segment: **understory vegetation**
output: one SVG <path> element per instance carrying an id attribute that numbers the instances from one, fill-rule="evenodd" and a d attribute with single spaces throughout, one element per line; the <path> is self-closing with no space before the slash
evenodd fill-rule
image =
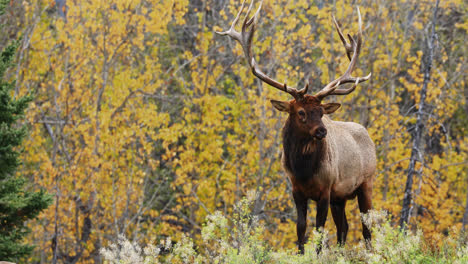
<path id="1" fill-rule="evenodd" d="M 373 238 L 369 246 L 362 242 L 355 245 L 338 246 L 327 231 L 319 232 L 314 229 L 312 237 L 305 246 L 305 255 L 299 255 L 295 249 L 277 251 L 271 248 L 262 236 L 265 230 L 258 218 L 252 215 L 251 209 L 254 195 L 249 195 L 238 203 L 235 207 L 234 219 L 230 220 L 219 211 L 206 217 L 206 222 L 201 231 L 202 240 L 197 247 L 192 239 L 185 236 L 175 244 L 169 237 L 160 241 L 152 241 L 145 247 L 133 242 L 123 235 L 119 236 L 118 241 L 100 250 L 105 263 L 117 263 L 121 264 L 140 263 L 251 263 L 414 263 L 468 263 L 468 241 L 453 234 L 448 236 L 439 248 L 434 248 L 425 240 L 420 230 L 414 233 L 410 231 L 404 232 L 392 225 L 386 212 L 373 210 L 362 216 L 366 225 L 372 229 Z M 323 248 L 320 254 L 315 253 L 319 247 Z"/>

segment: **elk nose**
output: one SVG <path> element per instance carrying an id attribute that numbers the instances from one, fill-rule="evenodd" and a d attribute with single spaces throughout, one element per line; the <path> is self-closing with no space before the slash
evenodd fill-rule
<path id="1" fill-rule="evenodd" d="M 323 127 L 319 127 L 316 131 L 314 135 L 317 139 L 323 139 L 327 134 L 327 130 Z"/>

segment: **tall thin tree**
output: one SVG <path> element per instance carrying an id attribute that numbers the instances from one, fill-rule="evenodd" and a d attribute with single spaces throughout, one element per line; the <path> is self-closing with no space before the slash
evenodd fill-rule
<path id="1" fill-rule="evenodd" d="M 463 216 L 462 225 L 462 229 L 463 231 L 467 231 L 468 219 L 468 192 L 467 190 L 466 197 L 465 208 Z M 465 86 L 464 90 L 465 102 L 465 115 L 468 116 L 468 86 Z M 466 180 L 467 180 L 468 183 L 468 177 Z"/>
<path id="2" fill-rule="evenodd" d="M 411 211 L 411 205 L 413 198 L 412 188 L 415 174 L 416 174 L 416 162 L 424 157 L 420 149 L 420 144 L 424 127 L 424 113 L 426 105 L 425 101 L 427 93 L 427 88 L 431 77 L 431 73 L 436 35 L 435 30 L 439 0 L 437 0 L 434 8 L 430 36 L 426 40 L 426 44 L 427 46 L 422 60 L 423 66 L 423 85 L 420 91 L 420 100 L 417 113 L 416 112 L 417 119 L 413 136 L 412 144 L 412 148 L 405 189 L 403 204 L 401 212 L 400 225 L 401 229 L 406 229 L 410 219 Z"/>

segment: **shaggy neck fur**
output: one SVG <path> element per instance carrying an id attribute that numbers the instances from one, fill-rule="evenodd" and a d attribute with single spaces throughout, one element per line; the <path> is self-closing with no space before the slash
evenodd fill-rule
<path id="1" fill-rule="evenodd" d="M 283 129 L 283 144 L 285 159 L 285 164 L 288 170 L 299 180 L 305 182 L 316 174 L 320 170 L 322 162 L 326 154 L 326 138 L 318 140 L 310 136 L 299 135 L 290 120 L 288 119 Z"/>

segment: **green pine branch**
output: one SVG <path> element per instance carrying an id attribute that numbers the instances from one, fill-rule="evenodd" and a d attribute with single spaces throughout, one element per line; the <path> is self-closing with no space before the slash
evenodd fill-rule
<path id="1" fill-rule="evenodd" d="M 0 261 L 18 261 L 28 256 L 33 249 L 33 245 L 28 245 L 23 243 L 24 238 L 30 231 L 25 224 L 26 221 L 36 218 L 38 214 L 49 206 L 53 197 L 42 190 L 36 192 L 32 192 L 28 190 L 27 182 L 25 178 L 16 175 L 17 168 L 20 164 L 19 152 L 16 150 L 21 147 L 22 141 L 27 132 L 26 126 L 19 126 L 18 121 L 23 118 L 29 102 L 32 100 L 32 96 L 24 96 L 17 99 L 12 97 L 12 92 L 15 86 L 15 81 L 7 81 L 5 75 L 7 71 L 13 64 L 13 60 L 18 44 L 17 40 L 13 42 L 0 52 Z M 4 9 L 7 5 L 8 1 L 0 0 L 0 14 L 4 14 Z"/>

